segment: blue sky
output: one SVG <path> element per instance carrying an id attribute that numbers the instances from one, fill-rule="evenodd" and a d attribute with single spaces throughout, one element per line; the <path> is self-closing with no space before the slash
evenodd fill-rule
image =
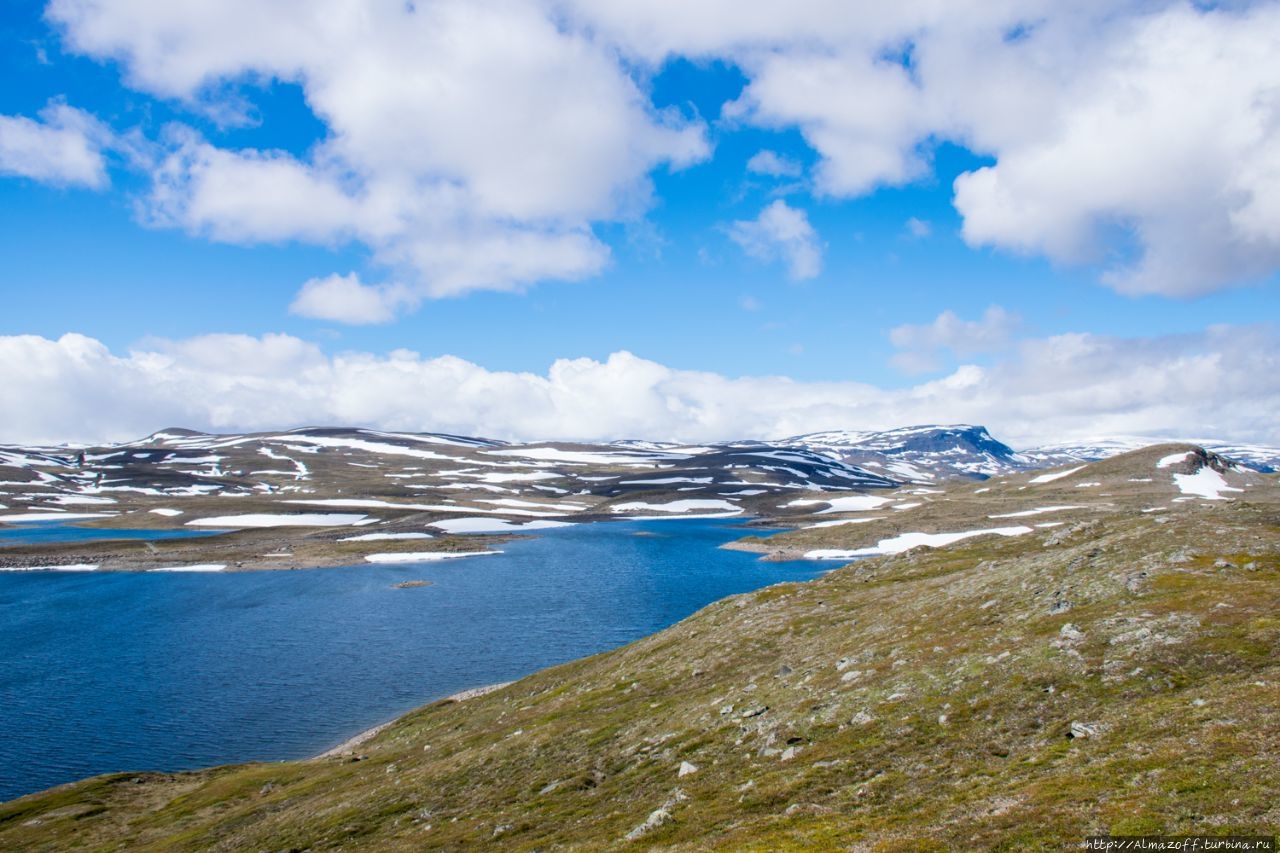
<path id="1" fill-rule="evenodd" d="M 5 355 L 0 441 L 121 440 L 174 424 L 214 430 L 282 428 L 320 422 L 530 438 L 707 440 L 976 420 L 1017 445 L 1117 432 L 1280 442 L 1277 317 L 1280 252 L 1280 6 L 1272 2 L 1217 8 L 1184 4 L 954 4 L 927 11 L 805 0 L 782 12 L 773 4 L 522 0 L 296 4 L 239 0 L 172 7 L 157 0 L 23 0 L 0 10 L 0 283 L 0 355 Z"/>

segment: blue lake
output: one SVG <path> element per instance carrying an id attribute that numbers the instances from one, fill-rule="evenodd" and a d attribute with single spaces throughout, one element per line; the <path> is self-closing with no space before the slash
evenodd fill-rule
<path id="1" fill-rule="evenodd" d="M 154 540 L 213 536 L 227 531 L 219 530 L 163 530 L 95 528 L 53 521 L 9 525 L 0 525 L 0 546 L 35 543 L 58 543 L 100 541 L 106 539 L 137 539 Z"/>
<path id="2" fill-rule="evenodd" d="M 746 532 L 715 519 L 593 524 L 539 532 L 539 538 L 506 542 L 501 555 L 405 565 L 383 564 L 319 570 L 203 574 L 0 572 L 0 801 L 92 774 L 130 770 L 179 770 L 227 762 L 291 759 L 315 754 L 364 729 L 461 689 L 520 677 L 539 669 L 621 645 L 666 627 L 716 599 L 786 580 L 809 579 L 824 569 L 811 563 L 759 562 L 754 555 L 716 548 Z M 430 580 L 431 586 L 396 590 L 392 584 L 411 579 Z"/>

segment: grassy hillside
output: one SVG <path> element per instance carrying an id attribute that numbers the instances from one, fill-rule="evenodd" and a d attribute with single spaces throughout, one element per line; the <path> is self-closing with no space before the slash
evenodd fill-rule
<path id="1" fill-rule="evenodd" d="M 43 850 L 827 850 L 1057 849 L 1090 833 L 1275 833 L 1280 826 L 1280 493 L 1275 478 L 1260 478 L 1233 500 L 1172 502 L 1161 512 L 1141 512 L 1151 494 L 1109 499 L 1115 508 L 1014 538 L 978 537 L 947 547 L 861 560 L 810 583 L 776 586 L 716 603 L 670 629 L 618 650 L 543 672 L 477 699 L 436 703 L 401 719 L 349 755 L 300 762 L 235 766 L 181 774 L 130 773 L 91 779 L 0 805 L 0 849 Z M 1152 466 L 1143 455 L 1092 472 L 1092 483 L 1114 469 L 1117 484 Z M 826 545 L 854 546 L 862 525 L 817 529 Z M 1026 478 L 992 485 L 994 497 L 1027 488 Z"/>

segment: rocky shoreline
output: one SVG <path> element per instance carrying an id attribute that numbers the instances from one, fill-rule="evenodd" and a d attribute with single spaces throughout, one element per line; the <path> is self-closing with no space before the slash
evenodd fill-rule
<path id="1" fill-rule="evenodd" d="M 360 732 L 339 744 L 313 757 L 313 760 L 353 756 L 357 747 L 369 741 L 403 718 L 398 717 Z M 496 691 L 515 682 L 505 681 L 464 690 L 442 698 L 430 704 L 453 702 L 461 702 L 480 697 Z"/>

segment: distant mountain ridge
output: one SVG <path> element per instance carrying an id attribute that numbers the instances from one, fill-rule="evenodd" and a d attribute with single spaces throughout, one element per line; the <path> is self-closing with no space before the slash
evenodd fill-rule
<path id="1" fill-rule="evenodd" d="M 1156 444 L 1167 443 L 1172 440 L 1131 437 L 1112 437 L 1089 440 L 1051 444 L 1024 451 L 1020 454 L 1031 461 L 1034 467 L 1049 467 L 1077 462 L 1097 461 Z M 1233 443 L 1215 439 L 1177 439 L 1177 441 L 1198 446 L 1260 473 L 1273 473 L 1280 469 L 1280 448 L 1261 445 Z"/>
<path id="2" fill-rule="evenodd" d="M 978 479 L 1075 463 L 1099 461 L 1149 446 L 1176 442 L 1196 445 L 1264 474 L 1280 470 L 1280 448 L 1202 439 L 1159 439 L 1123 436 L 1050 444 L 1018 451 L 994 438 L 984 426 L 957 424 L 912 426 L 883 431 L 830 431 L 807 434 L 784 439 L 781 444 L 818 450 L 836 456 L 844 462 L 877 471 L 904 482 L 925 483 L 960 477 Z"/>
<path id="3" fill-rule="evenodd" d="M 876 432 L 830 431 L 797 436 L 783 441 L 786 445 L 819 449 L 850 464 L 880 470 L 900 481 L 918 483 L 960 477 L 980 479 L 1036 467 L 1033 462 L 991 436 L 985 427 L 970 425 L 921 425 Z"/>
<path id="4" fill-rule="evenodd" d="M 0 446 L 0 474 L 9 511 L 82 509 L 108 513 L 123 499 L 236 495 L 273 501 L 350 501 L 352 496 L 404 504 L 427 512 L 557 518 L 577 514 L 718 512 L 730 515 L 777 515 L 780 498 L 803 493 L 893 489 L 903 485 L 936 486 L 954 478 L 975 480 L 1102 460 L 1159 442 L 1128 437 L 1055 444 L 1016 452 L 980 425 L 916 425 L 884 431 L 822 431 L 774 441 L 738 441 L 693 445 L 637 440 L 598 444 L 563 442 L 516 443 L 448 434 L 410 433 L 343 427 L 312 427 L 273 432 L 219 435 L 172 427 L 132 442 L 98 447 L 68 448 Z M 1265 474 L 1280 469 L 1280 448 L 1209 441 L 1192 443 Z"/>

